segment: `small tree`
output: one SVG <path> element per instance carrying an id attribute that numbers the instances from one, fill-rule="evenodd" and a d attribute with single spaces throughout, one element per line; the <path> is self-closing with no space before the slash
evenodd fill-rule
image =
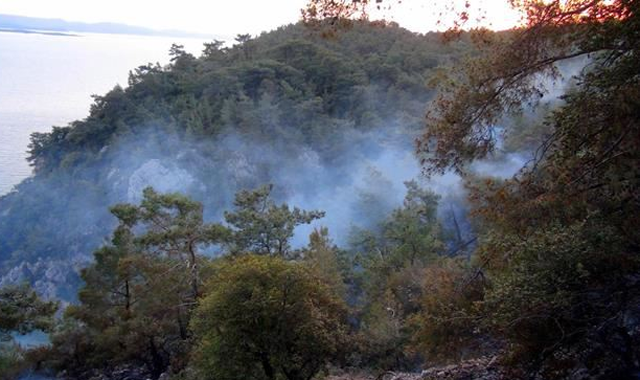
<path id="1" fill-rule="evenodd" d="M 193 329 L 199 340 L 197 347 L 197 367 L 202 379 L 230 380 L 235 379 L 268 379 L 309 380 L 338 352 L 345 333 L 346 307 L 338 297 L 312 275 L 304 265 L 279 258 L 249 255 L 224 260 L 215 268 L 216 272 L 208 286 L 209 294 L 202 301 L 193 320 Z"/>
<path id="2" fill-rule="evenodd" d="M 395 256 L 402 261 L 413 265 L 420 261 L 424 263 L 434 259 L 437 253 L 442 250 L 441 231 L 440 225 L 437 219 L 437 211 L 439 196 L 430 190 L 421 188 L 416 181 L 409 181 L 404 183 L 408 191 L 404 200 L 403 207 L 394 210 L 391 216 L 383 225 L 383 232 L 385 237 L 394 248 Z"/>
<path id="3" fill-rule="evenodd" d="M 203 221 L 203 205 L 181 194 L 159 194 L 149 187 L 143 190 L 144 198 L 139 206 L 128 204 L 115 205 L 112 209 L 112 213 L 121 221 L 121 227 L 130 229 L 136 227 L 142 228 L 144 233 L 135 237 L 135 243 L 149 253 L 183 260 L 189 273 L 189 278 L 193 299 L 197 298 L 199 282 L 197 265 L 199 253 L 198 248 L 209 246 L 222 242 L 228 238 L 228 230 L 219 224 L 208 224 Z"/>
<path id="4" fill-rule="evenodd" d="M 465 357 L 483 354 L 483 342 L 488 346 L 493 342 L 486 335 L 480 335 L 479 322 L 478 303 L 482 300 L 485 284 L 482 277 L 469 264 L 465 258 L 444 258 L 439 262 L 431 265 L 422 272 L 423 281 L 419 312 L 411 317 L 413 347 L 425 355 L 426 359 L 431 363 L 443 363 L 454 362 Z"/>
<path id="5" fill-rule="evenodd" d="M 147 187 L 141 205 L 119 204 L 110 209 L 120 222 L 109 244 L 95 251 L 95 264 L 83 270 L 82 275 L 85 285 L 79 292 L 80 304 L 67 309 L 67 317 L 81 321 L 85 326 L 90 338 L 87 345 L 94 348 L 93 353 L 83 352 L 81 360 L 66 362 L 94 367 L 122 362 L 143 362 L 156 378 L 171 365 L 178 370 L 183 364 L 189 341 L 187 326 L 197 300 L 200 296 L 200 269 L 198 264 L 205 260 L 199 253 L 199 249 L 215 244 L 226 239 L 227 229 L 219 224 L 208 224 L 203 221 L 203 208 L 201 204 L 179 194 L 160 194 Z M 58 352 L 79 354 L 66 348 L 64 339 L 58 339 L 53 341 Z"/>
<path id="6" fill-rule="evenodd" d="M 21 334 L 25 334 L 35 330 L 48 330 L 51 326 L 53 321 L 52 318 L 58 307 L 57 302 L 47 302 L 40 299 L 37 294 L 26 285 L 20 286 L 7 286 L 0 289 L 0 341 L 5 341 L 11 339 L 10 333 L 17 332 Z"/>
<path id="7" fill-rule="evenodd" d="M 252 36 L 249 34 L 238 34 L 235 38 L 235 40 L 243 53 L 245 59 L 247 60 L 251 59 L 252 54 L 254 49 L 252 42 Z"/>
<path id="8" fill-rule="evenodd" d="M 57 302 L 47 302 L 40 299 L 37 294 L 26 285 L 20 286 L 8 286 L 0 288 L 0 380 L 11 379 L 21 371 L 24 359 L 19 349 L 12 343 L 13 339 L 11 333 L 25 334 L 35 330 L 42 330 L 47 331 L 52 327 L 54 314 L 58 307 Z"/>
<path id="9" fill-rule="evenodd" d="M 233 239 L 234 246 L 232 250 L 236 252 L 249 251 L 253 253 L 264 255 L 276 255 L 282 257 L 290 256 L 290 246 L 289 241 L 293 235 L 295 227 L 302 224 L 307 224 L 324 216 L 324 211 L 305 211 L 294 207 L 292 211 L 286 203 L 277 206 L 270 198 L 273 185 L 265 185 L 253 191 L 243 190 L 237 193 L 234 204 L 236 208 L 236 212 L 225 212 L 225 220 L 234 228 Z"/>
<path id="10" fill-rule="evenodd" d="M 369 231 L 360 232 L 351 238 L 358 252 L 357 261 L 362 267 L 359 277 L 363 292 L 362 297 L 360 333 L 363 340 L 361 347 L 362 354 L 365 361 L 385 370 L 408 370 L 416 365 L 418 357 L 408 350 L 410 339 L 408 321 L 421 310 L 422 284 L 424 277 L 424 268 L 435 261 L 442 250 L 441 229 L 437 219 L 438 196 L 430 190 L 422 188 L 414 181 L 405 182 L 407 192 L 402 207 L 395 209 L 379 226 L 379 234 Z"/>
<path id="11" fill-rule="evenodd" d="M 316 229 L 309 235 L 309 245 L 302 253 L 304 259 L 304 263 L 319 276 L 321 280 L 338 294 L 344 298 L 347 292 L 347 288 L 345 282 L 345 272 L 347 268 L 345 253 L 340 250 L 330 239 L 328 228 L 323 227 Z"/>
<path id="12" fill-rule="evenodd" d="M 224 45 L 225 41 L 214 39 L 213 42 L 208 42 L 204 43 L 204 47 L 202 55 L 205 59 L 212 60 L 218 58 L 224 54 L 225 50 Z"/>

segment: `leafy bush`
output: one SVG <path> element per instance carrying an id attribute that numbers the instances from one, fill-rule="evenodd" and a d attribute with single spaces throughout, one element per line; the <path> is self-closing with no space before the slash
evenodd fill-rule
<path id="1" fill-rule="evenodd" d="M 268 379 L 285 378 L 289 380 L 310 380 L 330 359 L 337 357 L 346 333 L 346 309 L 343 302 L 308 270 L 304 265 L 274 257 L 246 255 L 235 258 L 225 259 L 215 265 L 215 274 L 207 286 L 208 294 L 199 305 L 192 323 L 193 331 L 198 340 L 196 352 L 196 365 L 202 379 L 230 380 L 235 379 Z"/>
<path id="2" fill-rule="evenodd" d="M 411 320 L 414 330 L 412 337 L 414 348 L 425 354 L 426 360 L 430 363 L 454 362 L 464 357 L 478 353 L 480 339 L 477 328 L 479 324 L 477 304 L 482 300 L 484 289 L 484 284 L 478 272 L 474 271 L 467 262 L 460 259 L 444 259 L 439 262 L 428 267 L 423 271 L 424 279 L 422 290 L 421 309 Z"/>

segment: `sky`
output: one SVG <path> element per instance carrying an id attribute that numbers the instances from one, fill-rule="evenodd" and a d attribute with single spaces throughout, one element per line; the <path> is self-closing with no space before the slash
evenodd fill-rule
<path id="1" fill-rule="evenodd" d="M 263 31 L 268 31 L 283 25 L 296 22 L 300 17 L 300 11 L 308 0 L 99 0 L 0 0 L 0 13 L 45 18 L 60 18 L 69 21 L 94 22 L 114 22 L 147 27 L 155 29 L 174 29 L 223 36 L 231 36 L 242 33 L 258 34 Z M 386 0 L 386 4 L 391 5 L 391 9 L 380 12 L 373 11 L 373 18 L 384 16 L 415 32 L 425 32 L 438 29 L 444 29 L 443 25 L 438 26 L 439 13 L 444 9 L 443 4 L 463 4 L 465 0 Z M 484 9 L 487 16 L 483 24 L 494 29 L 504 29 L 515 24 L 518 15 L 506 5 L 507 0 L 476 0 Z"/>

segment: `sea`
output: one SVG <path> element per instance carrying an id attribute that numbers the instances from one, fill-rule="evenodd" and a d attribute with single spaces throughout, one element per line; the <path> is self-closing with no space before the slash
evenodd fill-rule
<path id="1" fill-rule="evenodd" d="M 186 38 L 98 34 L 49 34 L 6 32 L 0 31 L 0 196 L 9 192 L 20 182 L 32 174 L 32 169 L 26 160 L 30 135 L 34 132 L 48 132 L 54 126 L 65 126 L 72 121 L 85 118 L 93 101 L 92 95 L 103 95 L 118 84 L 126 88 L 129 70 L 150 63 L 169 64 L 169 48 L 174 43 L 183 45 L 186 51 L 198 56 L 202 50 L 205 40 Z"/>

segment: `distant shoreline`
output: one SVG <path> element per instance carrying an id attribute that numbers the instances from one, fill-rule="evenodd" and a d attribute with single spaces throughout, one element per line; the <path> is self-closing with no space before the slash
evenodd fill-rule
<path id="1" fill-rule="evenodd" d="M 54 36 L 77 37 L 82 37 L 81 35 L 72 33 L 60 32 L 55 31 L 37 30 L 22 29 L 4 28 L 0 27 L 0 32 L 12 33 L 29 34 L 34 34 Z"/>
<path id="2" fill-rule="evenodd" d="M 117 34 L 132 35 L 155 36 L 182 38 L 189 38 L 208 39 L 217 38 L 215 35 L 189 32 L 177 30 L 157 30 L 139 26 L 109 22 L 92 23 L 68 21 L 62 19 L 42 18 L 3 14 L 0 13 L 0 31 L 28 34 L 39 34 L 59 36 L 77 36 L 83 33 Z"/>

